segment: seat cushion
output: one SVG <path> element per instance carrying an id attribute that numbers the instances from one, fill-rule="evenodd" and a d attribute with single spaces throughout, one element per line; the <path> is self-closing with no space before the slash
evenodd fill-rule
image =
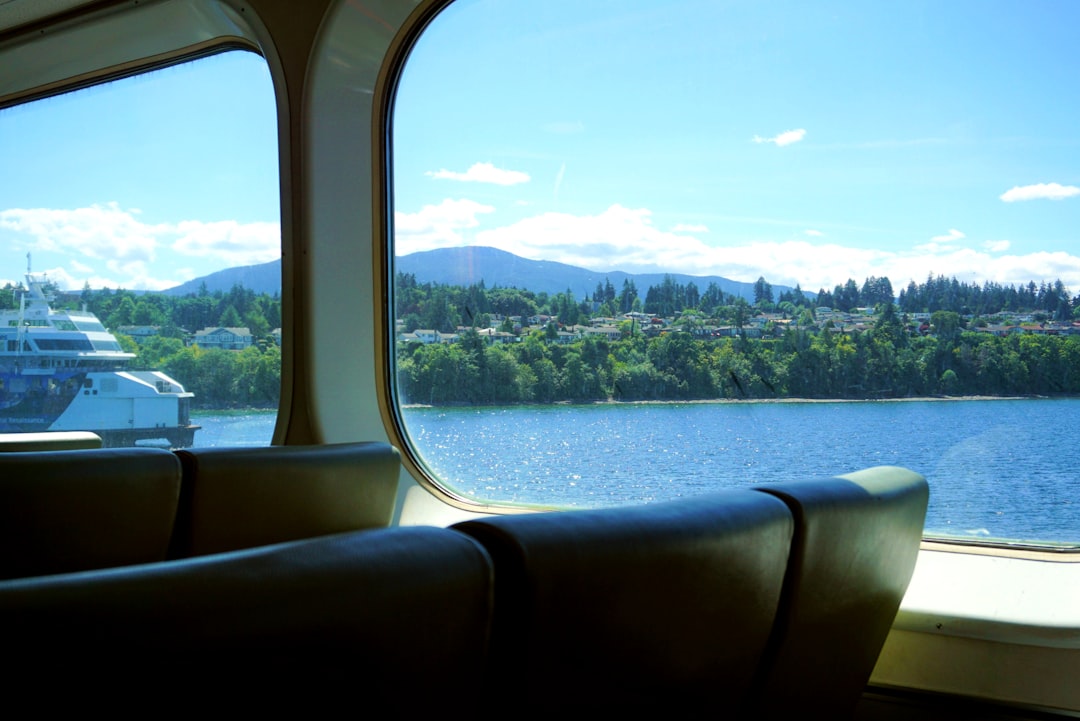
<path id="1" fill-rule="evenodd" d="M 164 560 L 173 530 L 180 489 L 180 461 L 169 451 L 157 448 L 124 448 L 0 453 L 0 578 L 61 573 Z"/>
<path id="2" fill-rule="evenodd" d="M 207 554 L 355 530 L 387 526 L 392 518 L 400 469 L 399 451 L 387 443 L 370 443 L 230 448 L 194 448 L 175 451 L 183 466 L 183 493 L 172 557 Z"/>

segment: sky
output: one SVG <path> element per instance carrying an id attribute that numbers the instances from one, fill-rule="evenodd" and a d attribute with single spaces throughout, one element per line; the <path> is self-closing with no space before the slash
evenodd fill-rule
<path id="1" fill-rule="evenodd" d="M 895 290 L 938 274 L 973 283 L 1065 282 L 1073 294 L 1080 292 L 1080 111 L 1075 78 L 1080 77 L 1080 4 L 1073 2 L 752 2 L 650 2 L 593 0 L 589 3 L 545 2 L 539 15 L 525 17 L 519 3 L 457 2 L 436 19 L 421 38 L 403 71 L 394 117 L 396 250 L 399 254 L 455 245 L 490 245 L 531 258 L 561 261 L 595 270 L 668 271 L 829 290 L 850 278 L 889 277 Z"/>
<path id="2" fill-rule="evenodd" d="M 0 110 L 0 284 L 22 282 L 29 256 L 35 274 L 44 273 L 62 289 L 104 288 L 159 291 L 224 268 L 267 262 L 281 257 L 276 123 L 272 84 L 265 60 L 251 52 L 235 52 Z"/>
<path id="3" fill-rule="evenodd" d="M 531 258 L 569 263 L 596 271 L 675 272 L 829 290 L 850 278 L 889 277 L 895 290 L 933 275 L 1017 285 L 1062 280 L 1074 295 L 1080 292 L 1080 109 L 1075 86 L 1080 73 L 1080 3 L 1062 0 L 871 3 L 689 0 L 456 1 L 430 24 L 404 66 L 392 114 L 395 253 L 484 244 Z M 249 53 L 236 52 L 0 111 L 0 283 L 20 280 L 28 259 L 63 288 L 163 289 L 223 268 L 264 262 L 281 257 L 273 87 L 264 61 Z"/>

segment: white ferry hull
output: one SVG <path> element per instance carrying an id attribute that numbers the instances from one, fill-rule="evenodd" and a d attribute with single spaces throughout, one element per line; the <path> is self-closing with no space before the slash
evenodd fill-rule
<path id="1" fill-rule="evenodd" d="M 61 431 L 90 430 L 101 436 L 106 446 L 130 446 L 139 441 L 159 441 L 172 447 L 187 447 L 193 444 L 194 434 L 198 427 L 190 423 L 190 400 L 194 394 L 184 391 L 182 386 L 168 376 L 158 371 L 87 372 L 82 390 L 75 395 L 70 404 L 50 426 L 49 430 Z"/>

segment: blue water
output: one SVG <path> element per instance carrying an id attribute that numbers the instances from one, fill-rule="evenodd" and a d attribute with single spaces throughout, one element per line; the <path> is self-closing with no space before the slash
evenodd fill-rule
<path id="1" fill-rule="evenodd" d="M 403 412 L 409 436 L 433 472 L 458 492 L 475 500 L 580 507 L 649 502 L 760 482 L 788 481 L 829 476 L 877 465 L 901 465 L 923 474 L 930 482 L 931 498 L 926 527 L 928 534 L 981 539 L 995 538 L 1080 543 L 1080 399 L 1039 400 L 831 403 L 629 404 L 479 408 L 409 408 Z M 270 442 L 276 416 L 272 412 L 246 415 L 198 414 L 192 419 L 203 427 L 195 436 L 199 446 L 265 445 Z"/>
<path id="2" fill-rule="evenodd" d="M 648 502 L 759 482 L 789 481 L 835 475 L 878 465 L 900 465 L 923 474 L 931 486 L 927 533 L 955 537 L 1080 542 L 1080 400 L 1022 400 L 832 403 L 778 403 L 610 405 L 490 408 L 410 408 L 404 413 L 409 434 L 431 469 L 463 495 L 477 499 L 578 507 Z"/>
<path id="3" fill-rule="evenodd" d="M 195 433 L 194 444 L 199 447 L 228 447 L 270 445 L 277 415 L 276 411 L 260 411 L 245 413 L 213 413 L 195 412 L 190 415 L 192 423 L 201 427 Z"/>

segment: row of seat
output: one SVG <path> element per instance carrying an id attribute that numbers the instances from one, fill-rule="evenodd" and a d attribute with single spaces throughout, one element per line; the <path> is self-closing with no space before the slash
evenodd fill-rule
<path id="1" fill-rule="evenodd" d="M 882 467 L 831 479 L 757 486 L 646 506 L 486 517 L 444 528 L 388 527 L 380 512 L 364 521 L 361 530 L 290 542 L 267 533 L 276 523 L 307 536 L 342 530 L 311 521 L 321 512 L 342 513 L 329 476 L 312 484 L 316 502 L 301 499 L 301 467 L 275 468 L 281 487 L 262 486 L 249 459 L 197 452 L 176 453 L 188 483 L 177 505 L 180 533 L 171 534 L 167 561 L 0 582 L 0 621 L 6 648 L 24 663 L 11 685 L 33 684 L 41 670 L 97 690 L 116 673 L 167 693 L 181 679 L 189 699 L 205 700 L 221 692 L 241 706 L 272 705 L 285 698 L 308 705 L 358 703 L 394 716 L 464 707 L 479 715 L 572 716 L 618 711 L 759 718 L 841 718 L 850 713 L 867 680 L 913 569 L 926 508 L 927 485 L 920 476 L 900 468 Z M 212 522 L 250 528 L 241 534 L 207 529 Z M 123 660 L 94 665 L 104 649 Z M 234 486 L 216 498 L 210 485 Z M 298 502 L 263 501 L 280 493 Z M 294 525 L 289 509 L 309 520 Z"/>
<path id="2" fill-rule="evenodd" d="M 89 570 L 196 556 L 340 532 L 387 526 L 392 518 L 400 467 L 398 451 L 387 443 L 345 443 L 314 446 L 280 446 L 170 450 L 147 447 L 0 453 L 0 579 Z"/>

